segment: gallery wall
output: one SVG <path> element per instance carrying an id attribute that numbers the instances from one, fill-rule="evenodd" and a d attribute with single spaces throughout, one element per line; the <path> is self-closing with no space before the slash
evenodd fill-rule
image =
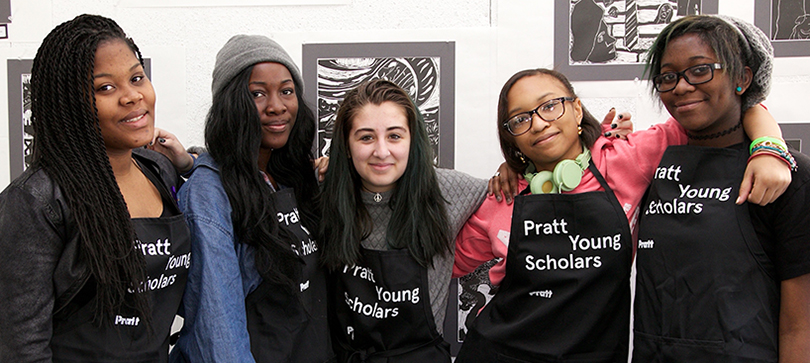
<path id="1" fill-rule="evenodd" d="M 451 118 L 452 128 L 441 131 L 445 148 L 450 144 L 451 166 L 480 178 L 488 178 L 502 161 L 495 131 L 495 111 L 498 93 L 504 81 L 517 71 L 529 68 L 562 66 L 554 59 L 555 24 L 566 18 L 555 15 L 555 0 L 263 0 L 10 0 L 11 18 L 7 26 L 7 38 L 0 40 L 0 184 L 4 188 L 10 180 L 10 139 L 20 137 L 9 133 L 9 106 L 9 102 L 8 59 L 33 59 L 40 42 L 53 27 L 82 13 L 94 13 L 114 18 L 140 47 L 144 56 L 150 59 L 152 79 L 157 95 L 156 125 L 174 132 L 187 146 L 203 144 L 203 123 L 211 99 L 210 85 L 215 54 L 231 35 L 242 33 L 264 34 L 280 42 L 301 66 L 305 79 L 316 79 L 307 69 L 315 69 L 311 59 L 304 59 L 305 50 L 336 43 L 351 45 L 340 49 L 370 50 L 357 43 L 383 44 L 383 49 L 397 49 L 412 57 L 432 57 L 443 60 L 441 71 L 453 78 L 440 84 L 444 91 L 433 105 L 451 110 L 449 116 L 442 114 L 440 122 Z M 573 83 L 584 104 L 599 118 L 612 107 L 631 112 L 638 130 L 666 119 L 665 113 L 649 95 L 646 82 L 624 74 L 621 80 L 608 80 L 611 70 L 597 67 L 580 72 L 573 66 L 565 72 L 578 80 Z M 806 109 L 810 94 L 810 69 L 807 56 L 776 58 L 773 89 L 766 103 L 777 120 L 786 123 L 810 122 Z M 719 13 L 731 15 L 753 22 L 756 14 L 754 0 L 716 0 Z M 419 54 L 417 48 L 396 45 L 403 42 L 427 42 L 452 46 L 452 57 Z M 316 96 L 318 84 L 306 84 L 307 97 Z M 601 5 L 626 2 L 600 0 Z M 612 31 L 633 32 L 615 26 Z M 642 6 L 646 0 L 634 1 Z"/>

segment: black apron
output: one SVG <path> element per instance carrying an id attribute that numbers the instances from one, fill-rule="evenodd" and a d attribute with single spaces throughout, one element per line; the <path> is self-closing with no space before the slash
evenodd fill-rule
<path id="1" fill-rule="evenodd" d="M 288 188 L 277 191 L 272 196 L 280 227 L 285 229 L 300 242 L 291 246 L 300 260 L 297 273 L 300 279 L 296 288 L 300 293 L 293 295 L 286 292 L 286 288 L 264 281 L 245 298 L 247 325 L 250 338 L 251 352 L 256 362 L 288 362 L 315 363 L 328 362 L 334 359 L 327 322 L 326 291 L 326 280 L 325 273 L 318 263 L 320 253 L 316 243 L 301 223 L 293 190 Z"/>
<path id="2" fill-rule="evenodd" d="M 413 362 L 438 363 L 447 363 L 451 361 L 449 347 L 437 330 L 430 303 L 427 269 L 419 265 L 406 249 L 382 251 L 362 248 L 359 265 L 347 266 L 333 273 L 335 283 L 333 292 L 336 345 L 340 362 L 409 363 Z"/>
<path id="3" fill-rule="evenodd" d="M 54 362 L 118 362 L 139 363 L 168 362 L 169 334 L 184 292 L 191 258 L 190 247 L 190 235 L 183 216 L 175 204 L 174 199 L 157 176 L 146 167 L 142 167 L 143 172 L 159 191 L 163 202 L 164 212 L 160 218 L 134 218 L 132 222 L 138 238 L 135 243 L 135 251 L 145 254 L 147 279 L 143 290 L 151 295 L 152 330 L 147 329 L 142 317 L 137 316 L 134 310 L 122 307 L 111 324 L 99 326 L 93 322 L 95 299 L 95 280 L 90 278 L 75 299 L 64 309 L 54 316 L 54 329 L 51 344 Z"/>
<path id="4" fill-rule="evenodd" d="M 637 292 L 635 302 L 634 362 L 777 362 L 779 291 L 773 265 L 763 250 L 751 223 L 748 204 L 736 205 L 735 201 L 747 162 L 747 148 L 714 148 L 691 146 L 670 146 L 663 156 L 654 180 L 642 205 L 637 258 Z"/>
<path id="5" fill-rule="evenodd" d="M 632 259 L 631 235 L 627 218 L 614 194 L 592 162 L 588 167 L 605 190 L 573 194 L 538 194 L 516 196 L 504 279 L 498 292 L 475 320 L 455 362 L 627 362 L 629 334 L 630 292 L 629 282 Z"/>

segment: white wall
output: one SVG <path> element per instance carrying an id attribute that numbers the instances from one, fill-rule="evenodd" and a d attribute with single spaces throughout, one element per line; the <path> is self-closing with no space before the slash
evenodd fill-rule
<path id="1" fill-rule="evenodd" d="M 456 168 L 482 178 L 490 177 L 501 160 L 494 124 L 497 95 L 504 81 L 517 71 L 528 68 L 553 67 L 553 0 L 547 0 L 200 0 L 11 0 L 13 20 L 8 29 L 9 40 L 0 40 L 0 189 L 9 183 L 6 59 L 32 59 L 40 42 L 53 27 L 82 13 L 95 13 L 113 18 L 132 36 L 146 57 L 152 58 L 153 78 L 158 98 L 156 124 L 177 134 L 187 146 L 203 144 L 202 126 L 210 101 L 210 83 L 215 54 L 230 36 L 240 33 L 264 34 L 278 40 L 300 65 L 302 43 L 383 41 L 456 41 Z M 665 113 L 649 98 L 645 81 L 632 81 L 575 82 L 574 86 L 588 108 L 599 118 L 611 107 L 632 112 L 638 130 L 665 119 Z M 806 58 L 778 58 L 775 63 L 775 77 L 770 99 L 766 102 L 779 122 L 810 121 L 803 111 L 810 97 L 810 69 Z M 753 0 L 720 0 L 720 12 L 753 21 Z M 156 7 L 165 4 L 212 4 L 225 3 L 306 4 L 312 5 Z"/>

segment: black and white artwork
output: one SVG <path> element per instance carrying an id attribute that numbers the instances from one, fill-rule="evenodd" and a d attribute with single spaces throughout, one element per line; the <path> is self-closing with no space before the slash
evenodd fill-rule
<path id="1" fill-rule="evenodd" d="M 363 82 L 374 79 L 384 79 L 394 82 L 407 91 L 424 118 L 431 144 L 434 149 L 434 158 L 437 164 L 443 167 L 453 167 L 453 77 L 453 43 L 383 43 L 361 44 L 304 44 L 304 75 L 306 87 L 305 96 L 310 106 L 314 106 L 318 123 L 316 146 L 317 156 L 328 156 L 337 111 L 346 93 Z M 311 84 L 317 86 L 313 91 Z"/>
<path id="2" fill-rule="evenodd" d="M 489 269 L 495 265 L 501 259 L 493 259 L 480 266 L 473 273 L 457 278 L 458 290 L 458 308 L 456 342 L 462 343 L 465 339 L 467 333 L 477 315 L 480 311 L 492 298 L 497 293 L 498 287 L 492 284 L 489 277 Z"/>
<path id="3" fill-rule="evenodd" d="M 13 179 L 20 175 L 30 165 L 33 142 L 33 132 L 31 122 L 31 98 L 30 87 L 32 60 L 11 59 L 7 61 L 8 79 L 8 86 L 9 138 L 10 177 Z"/>
<path id="4" fill-rule="evenodd" d="M 755 24 L 769 36 L 773 45 L 775 56 L 810 56 L 810 0 L 763 0 L 755 2 Z"/>
<path id="5" fill-rule="evenodd" d="M 662 29 L 671 22 L 683 16 L 694 14 L 709 14 L 717 12 L 717 0 L 555 0 L 555 19 L 562 20 L 555 23 L 555 67 L 564 73 L 572 80 L 616 80 L 642 78 L 646 53 Z"/>
<path id="6" fill-rule="evenodd" d="M 366 80 L 383 79 L 391 81 L 406 90 L 424 117 L 431 143 L 434 148 L 434 155 L 438 155 L 439 130 L 438 123 L 438 114 L 440 97 L 439 92 L 440 80 L 438 76 L 440 61 L 438 57 L 382 57 L 378 58 L 330 58 L 318 60 L 318 101 L 317 105 L 319 130 L 318 134 L 319 156 L 327 156 L 334 124 L 339 104 L 346 93 Z"/>

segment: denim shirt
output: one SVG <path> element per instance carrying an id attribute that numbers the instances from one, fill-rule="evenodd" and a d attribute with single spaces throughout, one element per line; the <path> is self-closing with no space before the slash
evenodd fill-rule
<path id="1" fill-rule="evenodd" d="M 193 174 L 178 192 L 179 206 L 184 214 L 191 233 L 192 249 L 192 261 L 187 284 L 181 307 L 184 323 L 180 336 L 170 356 L 170 362 L 254 362 L 250 347 L 245 305 L 245 297 L 258 287 L 262 280 L 255 267 L 254 248 L 237 241 L 234 233 L 229 200 L 221 182 L 218 168 L 209 154 L 203 154 L 196 161 Z"/>

